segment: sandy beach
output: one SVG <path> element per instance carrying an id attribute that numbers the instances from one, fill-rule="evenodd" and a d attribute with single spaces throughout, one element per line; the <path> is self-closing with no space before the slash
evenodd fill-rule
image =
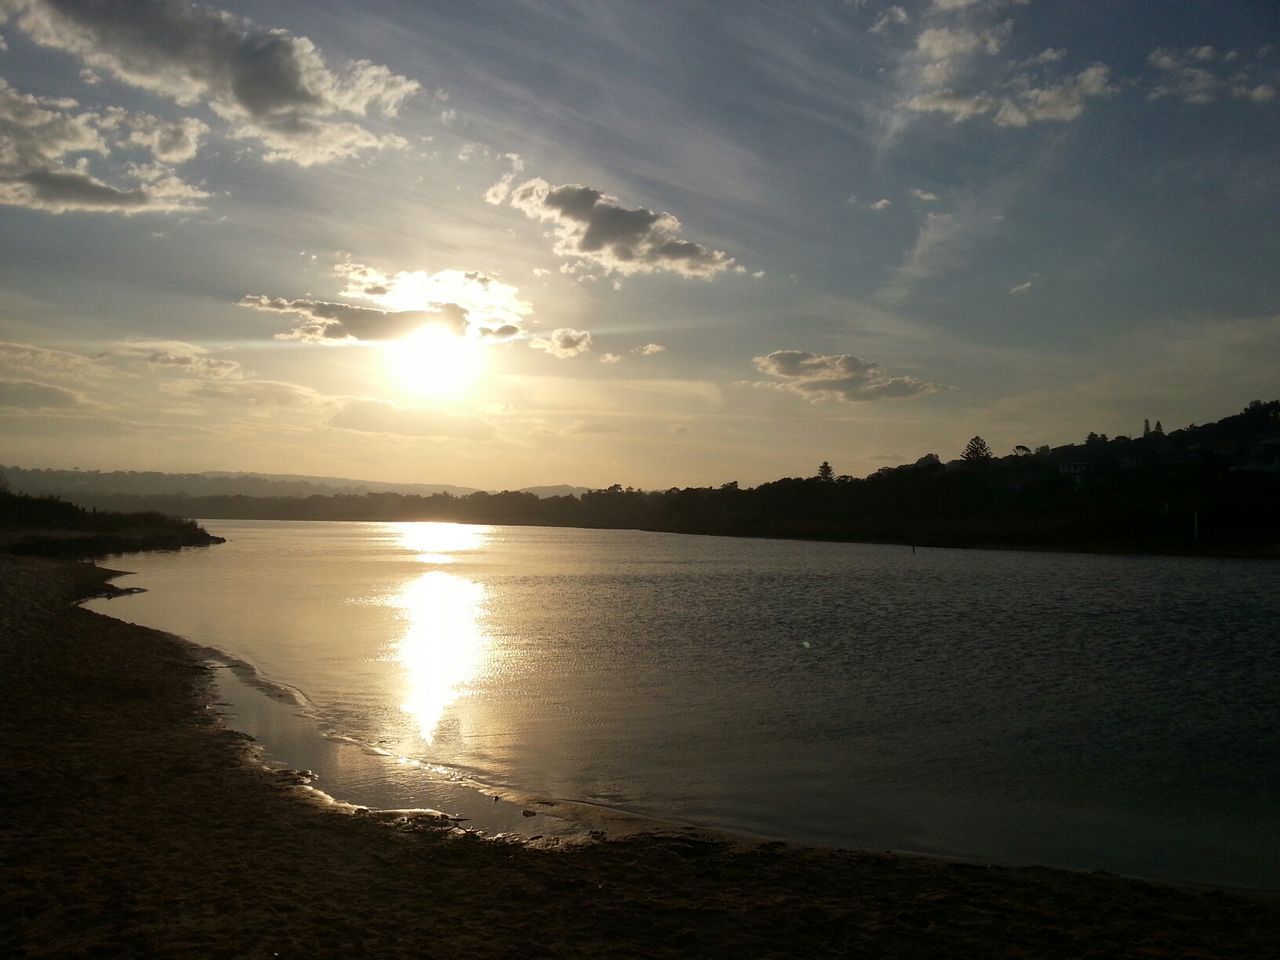
<path id="1" fill-rule="evenodd" d="M 1095 874 L 957 863 L 900 855 L 732 842 L 688 831 L 626 837 L 550 850 L 468 836 L 423 819 L 379 816 L 323 804 L 298 779 L 263 768 L 245 738 L 222 727 L 211 704 L 209 671 L 179 640 L 79 609 L 73 602 L 102 588 L 110 574 L 89 565 L 0 555 L 0 733 L 5 752 L 0 771 L 0 917 L 0 955 L 7 957 L 815 957 L 1272 957 L 1280 937 L 1280 897 L 1168 886 Z"/>

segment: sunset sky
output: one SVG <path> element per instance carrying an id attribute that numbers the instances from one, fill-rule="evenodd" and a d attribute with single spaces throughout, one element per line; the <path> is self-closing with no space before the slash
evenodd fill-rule
<path id="1" fill-rule="evenodd" d="M 662 488 L 813 474 L 822 459 L 855 476 L 935 452 L 950 460 L 978 433 L 997 451 L 1140 431 L 1144 417 L 1170 428 L 1216 419 L 1280 394 L 1280 9 L 1273 2 L 1053 3 L 1042 0 L 751 2 L 240 2 L 0 0 L 0 464 L 104 469 L 241 470 L 504 488 L 556 483 Z"/>

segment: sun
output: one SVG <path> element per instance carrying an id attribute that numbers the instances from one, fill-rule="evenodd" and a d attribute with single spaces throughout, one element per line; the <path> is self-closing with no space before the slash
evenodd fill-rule
<path id="1" fill-rule="evenodd" d="M 404 391 L 440 398 L 458 397 L 466 391 L 483 371 L 485 364 L 485 347 L 478 339 L 456 333 L 441 324 L 431 324 L 389 343 L 383 348 L 387 367 Z"/>

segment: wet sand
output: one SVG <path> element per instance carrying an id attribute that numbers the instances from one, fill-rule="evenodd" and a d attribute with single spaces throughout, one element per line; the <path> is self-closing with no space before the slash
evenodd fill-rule
<path id="1" fill-rule="evenodd" d="M 268 771 L 255 758 L 249 743 L 217 722 L 207 667 L 179 640 L 76 608 L 72 602 L 102 586 L 107 574 L 88 565 L 0 556 L 0 957 L 270 958 L 811 957 L 1273 957 L 1280 938 L 1280 898 L 1150 884 L 1103 875 L 954 863 L 916 857 L 732 842 L 688 832 L 641 835 L 550 850 L 476 838 L 423 820 L 374 816 L 323 803 L 294 777 Z"/>

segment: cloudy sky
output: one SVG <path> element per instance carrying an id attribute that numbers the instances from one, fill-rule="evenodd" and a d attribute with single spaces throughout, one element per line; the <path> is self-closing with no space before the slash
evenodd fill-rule
<path id="1" fill-rule="evenodd" d="M 1265 2 L 1051 3 L 1046 0 L 815 0 L 806 3 L 257 0 L 253 2 L 0 0 L 0 462 L 25 466 L 302 473 L 499 488 L 558 482 L 662 488 L 813 474 L 822 459 L 855 476 L 934 452 L 949 460 L 977 433 L 998 450 L 1140 431 L 1144 417 L 1170 428 L 1219 418 L 1280 390 L 1280 5 Z"/>

